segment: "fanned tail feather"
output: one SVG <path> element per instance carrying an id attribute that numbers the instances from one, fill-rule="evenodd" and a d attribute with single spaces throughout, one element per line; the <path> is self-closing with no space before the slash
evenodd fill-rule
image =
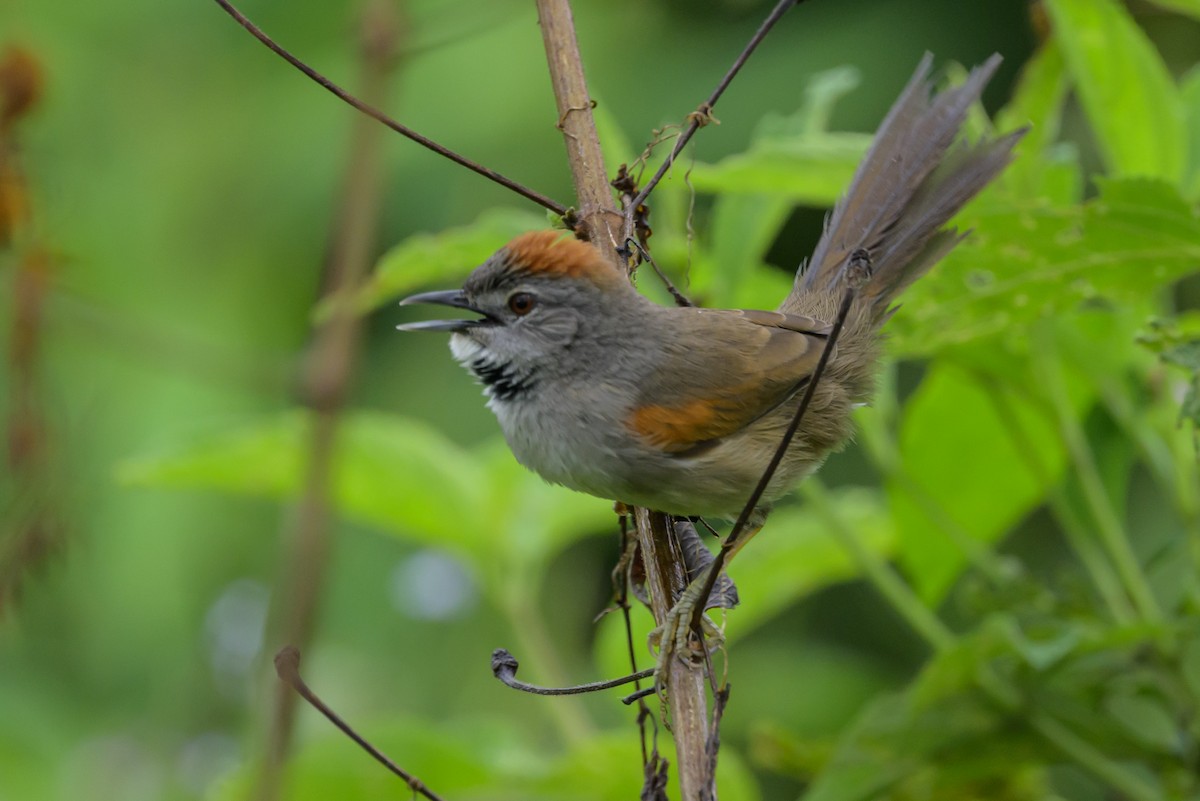
<path id="1" fill-rule="evenodd" d="M 964 83 L 933 96 L 929 73 L 933 57 L 926 53 L 905 89 L 888 113 L 843 199 L 835 206 L 807 268 L 798 275 L 793 293 L 780 309 L 789 312 L 798 293 L 839 291 L 852 255 L 861 249 L 869 253 L 873 275 L 862 291 L 876 320 L 885 320 L 892 299 L 946 255 L 964 236 L 942 226 L 1010 162 L 1014 146 L 1026 131 L 1022 129 L 994 140 L 954 144 L 968 113 L 1002 60 L 997 54 L 972 71 Z"/>

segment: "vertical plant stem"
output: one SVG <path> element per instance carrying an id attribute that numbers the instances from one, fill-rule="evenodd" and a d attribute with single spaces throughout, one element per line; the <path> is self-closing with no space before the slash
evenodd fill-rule
<path id="1" fill-rule="evenodd" d="M 706 681 L 702 670 L 673 656 L 663 666 L 666 675 L 659 677 L 659 682 L 671 706 L 671 729 L 675 742 L 681 797 L 686 801 L 693 801 L 703 798 L 705 792 L 715 792 L 706 749 L 708 735 Z M 657 624 L 662 624 L 674 603 L 674 598 L 687 584 L 682 562 L 670 552 L 670 518 L 664 514 L 636 508 L 635 521 L 641 544 L 652 611 Z"/>
<path id="2" fill-rule="evenodd" d="M 1084 500 L 1096 525 L 1100 539 L 1137 610 L 1144 620 L 1156 625 L 1162 625 L 1163 615 L 1131 546 L 1127 533 L 1109 499 L 1096 462 L 1081 425 L 1074 414 L 1055 354 L 1056 350 L 1050 333 L 1042 335 L 1034 352 L 1034 366 L 1041 379 L 1041 383 L 1053 409 L 1060 431 L 1083 491 Z"/>
<path id="3" fill-rule="evenodd" d="M 1013 440 L 1016 451 L 1025 462 L 1038 484 L 1047 488 L 1047 502 L 1051 512 L 1062 529 L 1068 542 L 1099 592 L 1115 621 L 1124 624 L 1134 622 L 1136 615 L 1116 573 L 1106 559 L 1103 552 L 1076 512 L 1060 484 L 1038 456 L 1032 440 L 1015 411 L 1009 389 L 990 376 L 979 374 L 978 379 L 989 390 L 986 394 L 997 415 Z"/>
<path id="4" fill-rule="evenodd" d="M 1104 555 L 1061 487 L 1050 487 L 1047 498 L 1051 512 L 1062 528 L 1068 542 L 1084 566 L 1117 623 L 1128 624 L 1135 620 L 1136 614 L 1124 592 L 1119 578 L 1105 559 Z"/>
<path id="5" fill-rule="evenodd" d="M 575 30 L 572 11 L 568 0 L 535 0 L 554 94 L 559 116 L 557 126 L 563 133 L 570 167 L 579 205 L 578 215 L 588 239 L 604 253 L 616 267 L 623 270 L 623 263 L 616 251 L 622 243 L 619 238 L 623 219 L 616 210 L 592 111 L 592 101 L 588 90 Z"/>
<path id="6" fill-rule="evenodd" d="M 304 650 L 311 641 L 331 546 L 332 479 L 337 449 L 338 423 L 357 361 L 361 324 L 355 313 L 343 304 L 317 330 L 303 365 L 301 397 L 310 410 L 308 432 L 309 442 L 302 494 L 284 533 L 283 571 L 280 577 L 269 651 L 286 644 Z M 342 196 L 333 225 L 333 243 L 327 269 L 326 291 L 333 297 L 350 292 L 364 280 L 374 243 L 381 195 L 379 158 L 382 130 L 367 117 L 355 115 Z M 374 101 L 385 95 L 400 27 L 388 0 L 369 0 L 362 13 L 363 96 Z M 267 801 L 279 798 L 282 768 L 292 741 L 297 695 L 282 682 L 278 686 L 268 728 L 256 798 Z"/>
<path id="7" fill-rule="evenodd" d="M 624 270 L 624 263 L 617 252 L 623 219 L 615 210 L 597 134 L 570 7 L 568 0 L 535 0 L 562 130 L 580 207 L 580 220 L 587 238 L 603 252 L 616 269 Z M 706 685 L 702 670 L 672 658 L 658 681 L 670 702 L 681 798 L 691 801 L 710 791 L 715 798 L 706 750 L 707 738 L 707 708 Z M 670 556 L 670 519 L 660 513 L 636 509 L 635 524 L 651 595 L 652 611 L 657 625 L 664 621 L 676 595 L 687 584 L 681 567 Z"/>
<path id="8" fill-rule="evenodd" d="M 614 601 L 621 611 L 631 673 L 638 672 L 637 650 L 634 641 L 630 599 L 631 568 L 632 562 L 636 557 L 635 537 L 629 534 L 628 525 L 630 517 L 627 509 L 623 507 L 619 515 L 621 537 L 619 562 L 614 574 Z M 637 701 L 639 730 L 643 769 L 649 765 L 652 751 L 657 762 L 657 731 L 655 731 L 654 744 L 650 746 L 647 739 L 646 721 L 650 718 L 649 708 L 644 698 L 639 697 Z M 635 691 L 640 692 L 642 688 L 640 682 L 634 682 Z"/>

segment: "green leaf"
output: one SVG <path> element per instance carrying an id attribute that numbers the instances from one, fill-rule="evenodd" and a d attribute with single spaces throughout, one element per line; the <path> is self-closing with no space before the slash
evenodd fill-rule
<path id="1" fill-rule="evenodd" d="M 483 471 L 468 453 L 426 424 L 398 417 L 362 412 L 342 418 L 335 451 L 335 508 L 348 517 L 427 542 L 464 544 L 472 539 L 470 532 L 483 527 Z M 171 454 L 129 460 L 119 467 L 119 478 L 129 484 L 167 488 L 207 489 L 277 500 L 295 500 L 301 492 L 311 445 L 310 416 L 299 410 L 203 441 Z"/>
<path id="2" fill-rule="evenodd" d="M 1194 18 L 1200 21 L 1200 0 L 1150 0 L 1148 1 L 1160 7 L 1186 15 Z"/>
<path id="3" fill-rule="evenodd" d="M 1062 180 L 1056 180 L 1064 162 L 1077 167 L 1072 153 L 1052 152 L 1059 133 L 1063 102 L 1066 95 L 1067 83 L 1062 53 L 1054 39 L 1046 41 L 1022 68 L 1016 90 L 1010 102 L 996 117 L 996 128 L 1002 132 L 1029 125 L 1029 130 L 1016 147 L 1014 159 L 999 179 L 1017 196 L 1027 198 L 1044 197 L 1063 203 L 1077 202 L 1082 188 L 1076 169 L 1072 171 L 1072 179 L 1062 186 Z M 1061 186 L 1066 192 L 1054 191 Z"/>
<path id="4" fill-rule="evenodd" d="M 739 588 L 743 604 L 729 615 L 731 638 L 742 637 L 796 601 L 832 584 L 856 577 L 860 573 L 855 561 L 828 530 L 821 517 L 804 505 L 787 505 L 773 511 L 761 533 L 742 551 L 729 570 Z M 876 489 L 844 488 L 828 492 L 834 513 L 856 532 L 866 547 L 885 559 L 891 558 L 896 546 L 896 536 L 881 494 Z"/>
<path id="5" fill-rule="evenodd" d="M 1099 181 L 1100 197 L 1086 208 L 1085 233 L 1091 237 L 1091 244 L 1109 250 L 1135 245 L 1150 252 L 1135 251 L 1133 255 L 1150 260 L 1153 282 L 1131 280 L 1125 285 L 1135 288 L 1156 288 L 1163 279 L 1172 280 L 1190 272 L 1182 269 L 1168 276 L 1169 269 L 1162 267 L 1155 269 L 1155 262 L 1176 265 L 1182 258 L 1192 262 L 1192 273 L 1199 269 L 1194 262 L 1200 253 L 1200 216 L 1195 208 L 1188 204 L 1173 187 L 1159 181 L 1103 179 Z M 1171 248 L 1177 248 L 1182 256 L 1173 258 Z M 1163 247 L 1158 251 L 1148 251 L 1156 243 Z M 1154 253 L 1164 251 L 1165 255 L 1155 258 Z"/>
<path id="6" fill-rule="evenodd" d="M 692 169 L 690 178 L 697 191 L 709 193 L 770 193 L 804 205 L 829 206 L 835 202 L 848 185 L 858 165 L 871 142 L 871 135 L 852 133 L 825 133 L 765 142 L 743 153 L 732 155 L 713 165 L 698 163 Z"/>
<path id="7" fill-rule="evenodd" d="M 1183 734 L 1179 729 L 1174 717 L 1166 708 L 1162 699 L 1149 694 L 1119 689 L 1105 698 L 1105 709 L 1133 738 L 1144 745 L 1169 754 L 1178 754 L 1183 744 Z"/>
<path id="8" fill-rule="evenodd" d="M 765 115 L 756 128 L 753 139 L 757 143 L 819 134 L 827 131 L 834 107 L 840 99 L 854 90 L 861 82 L 861 74 L 855 67 L 840 66 L 811 75 L 804 89 L 804 101 L 796 113 L 786 116 L 774 114 Z"/>
<path id="9" fill-rule="evenodd" d="M 1186 117 L 1186 124 L 1189 145 L 1184 179 L 1182 183 L 1184 195 L 1192 200 L 1200 199 L 1200 66 L 1192 68 L 1181 80 L 1180 93 Z"/>
<path id="10" fill-rule="evenodd" d="M 334 453 L 333 502 L 335 512 L 412 542 L 455 550 L 475 567 L 490 593 L 503 592 L 504 582 L 520 580 L 516 574 L 533 577 L 563 545 L 613 524 L 612 503 L 550 485 L 518 464 L 499 438 L 468 452 L 422 422 L 376 413 L 358 412 L 342 417 Z M 280 417 L 213 438 L 171 454 L 130 460 L 119 468 L 120 478 L 130 484 L 169 488 L 206 489 L 292 502 L 301 495 L 310 446 L 308 414 L 295 410 Z"/>
<path id="11" fill-rule="evenodd" d="M 1166 320 L 1153 320 L 1148 331 L 1142 333 L 1139 337 L 1139 343 L 1153 352 L 1165 363 L 1182 369 L 1184 378 L 1179 394 L 1179 421 L 1190 421 L 1194 434 L 1194 442 L 1200 449 L 1200 313 L 1191 312 Z"/>
<path id="12" fill-rule="evenodd" d="M 903 691 L 876 699 L 841 736 L 833 756 L 811 786 L 803 801 L 873 801 L 877 799 L 1025 799 L 1053 797 L 1045 783 L 1045 761 L 1059 758 L 1028 728 L 1013 725 L 1012 716 L 979 690 L 979 677 L 999 662 L 1016 656 L 1010 634 L 1016 625 L 1010 617 L 998 616 L 988 619 L 946 649 L 935 653 Z"/>
<path id="13" fill-rule="evenodd" d="M 1186 156 L 1187 138 L 1181 99 L 1167 68 L 1144 32 L 1140 30 L 1124 6 L 1114 0 L 1046 0 L 1045 5 L 1075 84 L 1110 171 L 1119 176 L 1148 176 L 1178 183 L 1182 177 Z"/>
<path id="14" fill-rule="evenodd" d="M 1045 798 L 1045 788 L 1030 788 L 1029 768 L 1035 749 L 1024 732 L 1010 728 L 995 706 L 970 691 L 953 694 L 928 707 L 915 703 L 911 690 L 899 695 L 883 697 L 870 705 L 853 725 L 845 730 L 832 759 L 803 796 L 803 801 L 873 801 L 877 799 Z"/>
<path id="15" fill-rule="evenodd" d="M 1000 203 L 995 196 L 970 206 L 958 222 L 974 230 L 928 277 L 916 283 L 903 297 L 903 308 L 888 325 L 894 351 L 910 355 L 926 355 L 969 342 L 1001 337 L 1013 342 L 1029 324 L 1045 316 L 1061 315 L 1099 298 L 1115 304 L 1146 304 L 1158 290 L 1197 270 L 1200 265 L 1200 218 L 1173 187 L 1156 180 L 1129 179 L 1100 181 L 1100 195 L 1082 207 L 1041 203 Z"/>
<path id="16" fill-rule="evenodd" d="M 1084 632 L 1081 626 L 1069 620 L 1053 620 L 1049 629 L 1033 633 L 1023 630 L 1014 620 L 1006 629 L 1007 639 L 1013 650 L 1020 655 L 1027 665 L 1037 671 L 1044 671 L 1059 664 L 1077 649 L 1083 638 Z"/>
<path id="17" fill-rule="evenodd" d="M 1192 696 L 1200 700 L 1200 636 L 1193 635 L 1182 647 L 1180 656 L 1181 674 L 1183 680 Z"/>
<path id="18" fill-rule="evenodd" d="M 1063 468 L 1066 453 L 1050 422 L 1029 402 L 1014 395 L 1006 396 L 976 376 L 948 362 L 936 362 L 904 409 L 899 438 L 899 472 L 888 475 L 887 490 L 897 534 L 900 560 L 922 598 L 936 605 L 967 562 L 966 551 L 972 542 L 992 543 L 1005 533 L 1043 499 L 1049 481 L 1054 481 Z M 1023 433 L 1015 437 L 1012 425 Z"/>
<path id="19" fill-rule="evenodd" d="M 978 622 L 971 631 L 959 638 L 948 648 L 942 650 L 926 663 L 905 690 L 910 704 L 916 709 L 934 708 L 949 699 L 971 694 L 975 691 L 981 671 L 998 659 L 1013 653 L 1012 631 L 1018 628 L 1016 621 L 1007 613 L 992 614 Z"/>
<path id="20" fill-rule="evenodd" d="M 772 195 L 750 195 L 722 194 L 715 200 L 710 228 L 711 244 L 694 261 L 689 276 L 689 291 L 695 300 L 726 307 L 772 308 L 790 289 L 792 279 L 789 275 L 764 263 L 763 259 L 791 210 L 792 202 Z"/>
<path id="21" fill-rule="evenodd" d="M 789 116 L 768 115 L 759 124 L 747 151 L 727 157 L 715 165 L 695 164 L 690 172 L 690 181 L 697 191 L 724 194 L 769 194 L 779 203 L 801 203 L 818 206 L 831 206 L 845 189 L 872 140 L 870 135 L 854 133 L 827 133 L 827 125 L 836 101 L 858 85 L 858 71 L 847 68 L 839 68 L 814 75 L 806 86 L 804 103 L 797 112 Z"/>
<path id="22" fill-rule="evenodd" d="M 1190 420 L 1192 425 L 1200 428 L 1200 341 L 1194 341 L 1175 347 L 1163 354 L 1164 361 L 1183 367 L 1191 373 L 1187 389 L 1180 403 L 1180 420 Z"/>
<path id="23" fill-rule="evenodd" d="M 515 236 L 524 232 L 548 227 L 545 217 L 539 213 L 502 208 L 486 211 L 471 225 L 444 230 L 436 234 L 417 234 L 392 248 L 381 259 L 373 275 L 350 302 L 357 312 L 368 311 L 432 282 L 447 286 L 460 284 L 462 278 Z M 326 319 L 339 300 L 330 298 L 318 306 L 317 319 Z"/>

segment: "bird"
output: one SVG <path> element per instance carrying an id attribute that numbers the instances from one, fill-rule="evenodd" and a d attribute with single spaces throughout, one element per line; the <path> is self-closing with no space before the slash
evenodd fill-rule
<path id="1" fill-rule="evenodd" d="M 869 263 L 870 275 L 855 296 L 804 419 L 755 510 L 758 526 L 772 505 L 852 437 L 852 410 L 870 401 L 883 341 L 880 329 L 895 310 L 894 300 L 967 235 L 946 225 L 959 209 L 1003 170 L 1024 130 L 973 142 L 957 141 L 967 115 L 1001 61 L 995 54 L 957 86 L 935 93 L 929 75 L 933 58 L 927 53 L 879 128 L 844 197 L 834 206 L 811 258 L 798 270 L 793 287 L 775 311 L 658 305 L 638 292 L 595 246 L 557 230 L 520 234 L 476 268 L 459 289 L 421 293 L 404 299 L 401 304 L 436 304 L 463 310 L 471 317 L 408 323 L 401 330 L 450 332 L 451 354 L 479 380 L 515 459 L 548 481 L 590 495 L 678 515 L 732 517 L 742 509 L 775 452 L 820 359 L 858 261 Z"/>

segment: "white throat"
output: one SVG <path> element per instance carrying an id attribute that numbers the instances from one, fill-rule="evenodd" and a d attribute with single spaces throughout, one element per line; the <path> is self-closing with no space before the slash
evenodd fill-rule
<path id="1" fill-rule="evenodd" d="M 537 384 L 536 370 L 522 367 L 512 361 L 503 361 L 473 338 L 463 334 L 454 334 L 450 340 L 450 347 L 454 358 L 466 367 L 484 387 L 484 392 L 489 400 L 487 405 L 500 415 L 500 406 L 521 398 L 534 390 Z"/>

